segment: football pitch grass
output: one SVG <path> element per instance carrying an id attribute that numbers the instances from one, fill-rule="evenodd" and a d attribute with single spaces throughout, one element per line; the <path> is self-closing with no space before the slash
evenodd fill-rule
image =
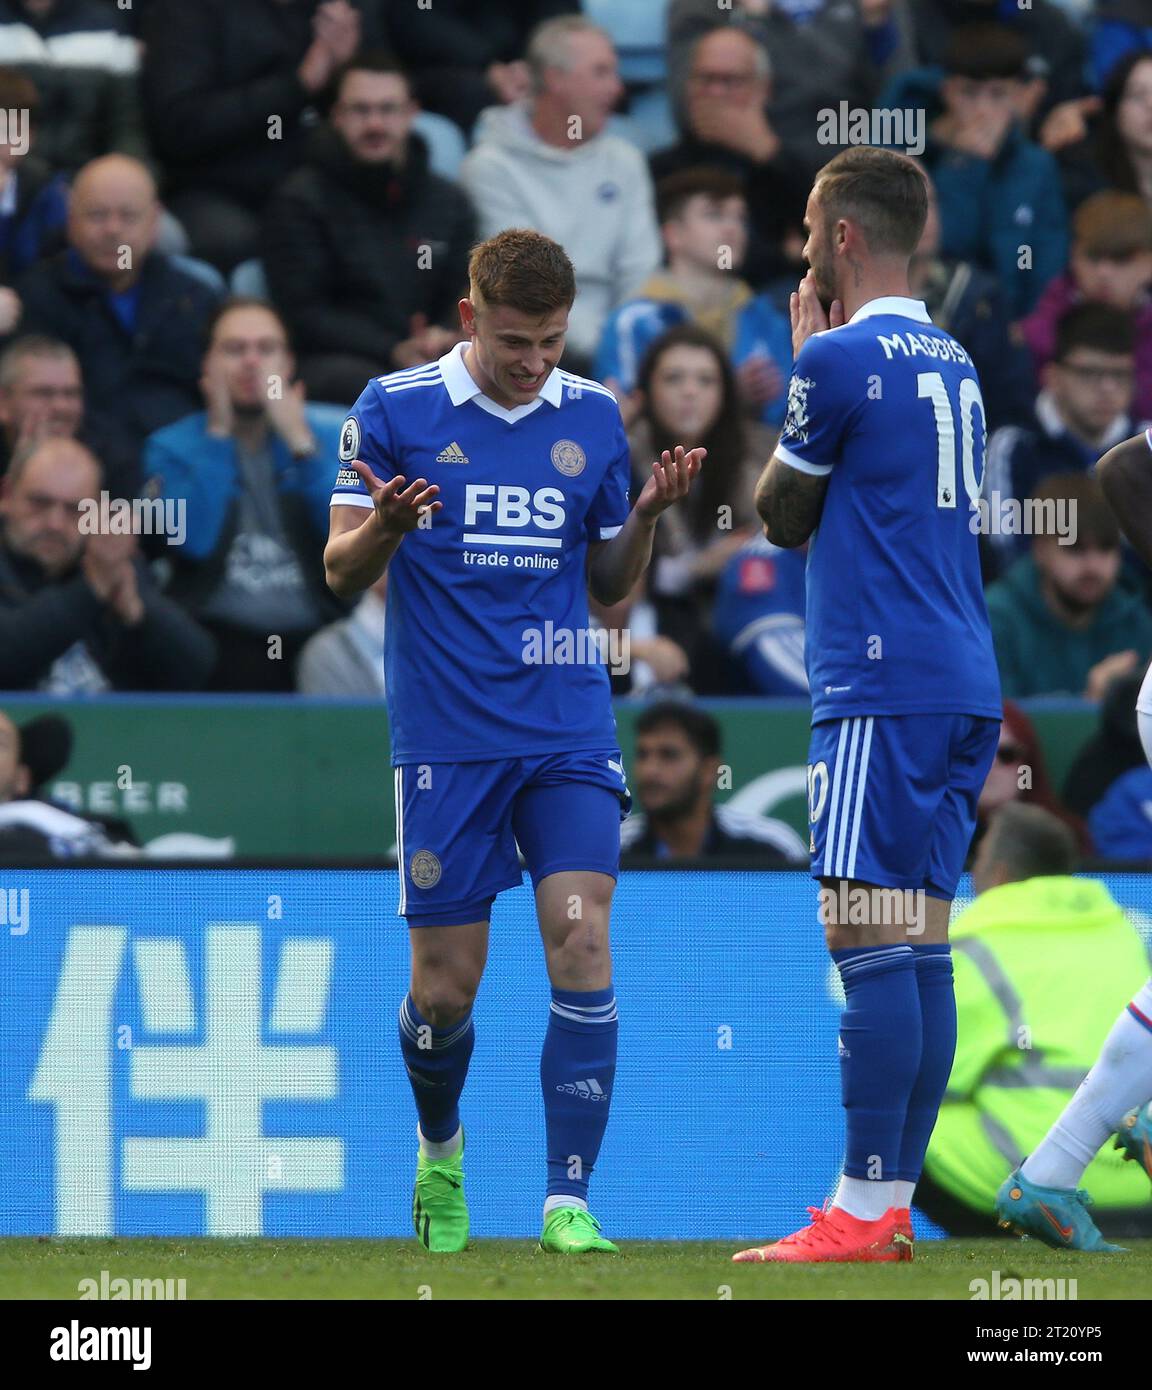
<path id="1" fill-rule="evenodd" d="M 0 1299 L 77 1300 L 81 1280 L 92 1279 L 185 1279 L 187 1300 L 456 1299 L 562 1300 L 875 1299 L 971 1300 L 973 1280 L 1016 1279 L 1077 1279 L 1076 1299 L 1146 1300 L 1152 1287 L 1152 1240 L 1132 1242 L 1124 1255 L 1073 1254 L 1015 1238 L 919 1242 L 911 1264 L 788 1266 L 734 1265 L 729 1258 L 742 1242 L 622 1242 L 620 1256 L 550 1256 L 539 1252 L 534 1241 L 479 1239 L 463 1254 L 431 1256 L 412 1240 L 298 1239 L 79 1239 L 75 1238 L 0 1239 Z"/>

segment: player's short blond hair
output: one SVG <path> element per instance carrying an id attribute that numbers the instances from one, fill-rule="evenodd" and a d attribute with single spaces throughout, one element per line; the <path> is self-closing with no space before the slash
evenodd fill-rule
<path id="1" fill-rule="evenodd" d="M 469 263 L 470 298 L 476 308 L 503 305 L 535 318 L 542 319 L 562 308 L 570 308 L 575 298 L 576 289 L 574 268 L 563 248 L 549 237 L 529 229 L 507 229 L 477 245 L 472 252 Z"/>
<path id="2" fill-rule="evenodd" d="M 820 209 L 829 230 L 841 216 L 858 222 L 871 253 L 910 256 L 917 250 L 928 214 L 928 188 L 924 173 L 913 159 L 895 151 L 860 145 L 841 152 L 819 170 L 816 179 Z"/>

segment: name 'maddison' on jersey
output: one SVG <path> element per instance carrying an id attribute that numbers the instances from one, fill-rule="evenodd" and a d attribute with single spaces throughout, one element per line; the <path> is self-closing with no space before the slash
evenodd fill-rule
<path id="1" fill-rule="evenodd" d="M 807 473 L 829 476 L 821 520 L 808 548 L 806 654 L 814 721 L 845 716 L 912 713 L 956 713 L 1001 718 L 1000 689 L 980 574 L 978 537 L 971 524 L 983 482 L 986 428 L 979 382 L 971 358 L 960 344 L 932 324 L 922 302 L 892 296 L 866 304 L 847 324 L 810 337 L 797 358 L 789 388 L 788 413 L 776 452 L 785 462 Z"/>
<path id="2" fill-rule="evenodd" d="M 607 669 L 597 656 L 605 647 L 590 635 L 586 580 L 587 545 L 614 537 L 629 516 L 629 453 L 617 403 L 603 386 L 556 368 L 534 402 L 508 410 L 485 398 L 462 362 L 463 343 L 435 363 L 372 380 L 358 399 L 342 432 L 339 470 L 331 500 L 333 505 L 372 506 L 368 490 L 347 464 L 356 457 L 384 481 L 400 473 L 410 483 L 421 476 L 438 485 L 443 506 L 404 538 L 389 566 L 384 658 L 393 762 L 485 760 L 547 752 L 611 749 L 617 742 Z"/>

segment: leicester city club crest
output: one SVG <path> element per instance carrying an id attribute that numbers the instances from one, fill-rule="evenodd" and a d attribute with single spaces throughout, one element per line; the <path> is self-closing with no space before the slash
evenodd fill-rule
<path id="1" fill-rule="evenodd" d="M 358 421 L 353 417 L 349 417 L 345 422 L 342 428 L 340 440 L 339 459 L 344 462 L 350 462 L 358 457 L 361 439 L 361 433 Z"/>
<path id="2" fill-rule="evenodd" d="M 812 379 L 793 375 L 789 385 L 786 419 L 783 428 L 781 437 L 794 439 L 800 442 L 807 442 L 809 437 L 809 425 L 808 394 L 814 383 Z"/>
<path id="3" fill-rule="evenodd" d="M 409 868 L 412 881 L 417 888 L 428 889 L 434 886 L 439 880 L 441 876 L 441 864 L 436 855 L 426 850 L 421 850 L 414 853 L 411 858 Z"/>
<path id="4" fill-rule="evenodd" d="M 551 460 L 556 469 L 566 476 L 573 477 L 579 475 L 586 467 L 586 456 L 581 446 L 572 440 L 564 439 L 556 442 L 551 449 Z"/>

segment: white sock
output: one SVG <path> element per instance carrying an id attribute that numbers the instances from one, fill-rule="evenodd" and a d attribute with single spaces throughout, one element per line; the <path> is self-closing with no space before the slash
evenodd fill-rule
<path id="1" fill-rule="evenodd" d="M 586 1200 L 566 1194 L 558 1194 L 547 1197 L 544 1204 L 543 1214 L 546 1220 L 552 1211 L 562 1207 L 575 1207 L 587 1212 L 588 1208 Z"/>
<path id="2" fill-rule="evenodd" d="M 1053 1188 L 1075 1188 L 1098 1150 L 1117 1129 L 1124 1114 L 1152 1098 L 1152 1031 L 1126 1008 L 1110 1031 L 1098 1059 L 1044 1139 L 1022 1166 L 1023 1175 L 1032 1183 Z M 1152 979 L 1133 999 L 1131 1006 L 1147 1019 L 1152 1019 Z"/>
<path id="3" fill-rule="evenodd" d="M 882 1181 L 864 1180 L 842 1175 L 832 1204 L 863 1221 L 878 1221 L 894 1204 L 895 1181 Z"/>
<path id="4" fill-rule="evenodd" d="M 894 1180 L 893 1206 L 898 1209 L 911 1208 L 916 1183 L 905 1180 Z"/>
<path id="5" fill-rule="evenodd" d="M 449 1141 L 431 1141 L 425 1138 L 421 1132 L 418 1125 L 417 1129 L 420 1152 L 427 1159 L 437 1161 L 452 1157 L 458 1152 L 463 1142 L 462 1127 L 458 1129 L 456 1133 Z"/>

